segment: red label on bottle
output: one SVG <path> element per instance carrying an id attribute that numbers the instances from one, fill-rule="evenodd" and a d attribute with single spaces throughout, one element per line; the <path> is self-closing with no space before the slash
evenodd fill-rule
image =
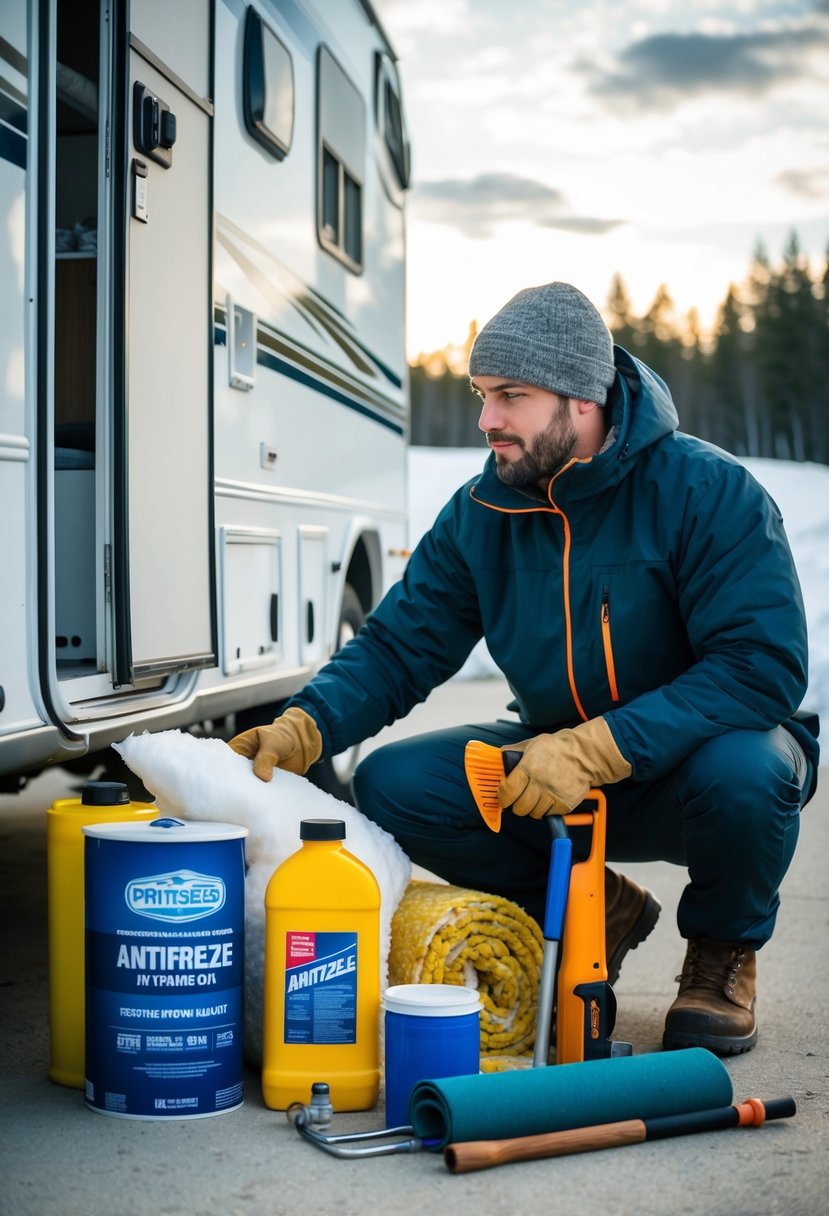
<path id="1" fill-rule="evenodd" d="M 286 966 L 291 967 L 305 962 L 316 960 L 316 932 L 294 932 L 288 931 L 286 935 Z"/>

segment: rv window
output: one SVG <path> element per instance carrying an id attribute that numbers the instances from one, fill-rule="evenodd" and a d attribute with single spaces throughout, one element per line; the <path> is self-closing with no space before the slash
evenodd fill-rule
<path id="1" fill-rule="evenodd" d="M 339 163 L 329 150 L 324 148 L 323 153 L 322 212 L 322 232 L 326 241 L 338 246 L 340 229 L 339 220 L 339 197 L 340 193 L 339 182 Z"/>
<path id="2" fill-rule="evenodd" d="M 346 254 L 356 263 L 362 264 L 362 219 L 361 190 L 359 184 L 345 171 L 344 176 L 345 189 L 344 208 L 344 245 Z"/>
<path id="3" fill-rule="evenodd" d="M 325 46 L 319 50 L 318 69 L 318 209 L 317 228 L 321 245 L 355 272 L 360 272 L 363 262 L 362 219 L 362 194 L 365 160 L 365 112 L 362 97 Z"/>
<path id="4" fill-rule="evenodd" d="M 401 187 L 405 189 L 408 184 L 408 148 L 404 137 L 401 106 L 399 99 L 393 89 L 390 81 L 387 77 L 385 81 L 384 132 L 385 142 L 394 165 Z"/>
<path id="5" fill-rule="evenodd" d="M 245 31 L 243 86 L 243 105 L 245 124 L 250 134 L 275 157 L 282 159 L 290 150 L 293 132 L 294 112 L 294 86 L 293 65 L 289 52 L 273 31 L 266 25 L 252 8 L 248 8 Z"/>
<path id="6" fill-rule="evenodd" d="M 380 159 L 382 177 L 390 198 L 398 207 L 403 205 L 403 192 L 408 188 L 410 180 L 410 149 L 406 131 L 399 81 L 394 63 L 387 55 L 376 51 L 374 97 L 375 123 L 383 154 Z"/>

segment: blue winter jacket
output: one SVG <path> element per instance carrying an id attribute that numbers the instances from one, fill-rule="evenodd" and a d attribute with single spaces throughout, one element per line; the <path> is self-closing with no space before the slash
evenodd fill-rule
<path id="1" fill-rule="evenodd" d="M 528 732 L 549 731 L 603 715 L 638 781 L 661 777 L 704 741 L 733 729 L 771 729 L 798 709 L 807 687 L 807 639 L 801 591 L 779 512 L 770 498 L 739 462 L 717 448 L 677 431 L 678 419 L 668 388 L 652 370 L 617 347 L 617 377 L 607 406 L 618 432 L 613 445 L 587 460 L 572 459 L 550 480 L 546 502 L 500 483 L 491 454 L 481 475 L 456 492 L 411 556 L 404 578 L 390 590 L 357 636 L 292 700 L 316 718 L 327 754 L 335 754 L 399 718 L 459 669 L 481 636 L 508 682 Z"/>

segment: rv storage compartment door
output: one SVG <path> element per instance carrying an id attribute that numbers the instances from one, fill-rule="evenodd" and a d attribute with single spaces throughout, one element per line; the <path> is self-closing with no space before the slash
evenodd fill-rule
<path id="1" fill-rule="evenodd" d="M 222 527 L 220 531 L 220 562 L 222 618 L 222 670 L 227 675 L 257 667 L 275 665 L 282 655 L 281 600 L 281 536 L 277 531 Z"/>
<path id="2" fill-rule="evenodd" d="M 211 105 L 209 100 L 210 5 L 187 0 L 173 4 L 142 0 L 130 9 L 129 115 L 125 141 L 127 182 L 136 160 L 146 167 L 143 215 L 136 219 L 132 205 L 127 208 L 125 387 L 122 453 L 126 475 L 121 520 L 126 550 L 115 555 L 123 564 L 117 584 L 122 600 L 116 605 L 117 667 L 121 680 L 130 681 L 216 664 L 211 441 Z M 156 133 L 166 154 L 159 160 L 146 152 Z M 138 122 L 136 105 L 145 108 Z"/>

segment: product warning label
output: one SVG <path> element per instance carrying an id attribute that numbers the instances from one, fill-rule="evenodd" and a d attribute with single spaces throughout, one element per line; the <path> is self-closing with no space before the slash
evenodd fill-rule
<path id="1" fill-rule="evenodd" d="M 284 1043 L 289 1044 L 351 1044 L 356 1042 L 357 962 L 357 933 L 316 933 L 287 931 L 286 938 L 285 1006 Z"/>

